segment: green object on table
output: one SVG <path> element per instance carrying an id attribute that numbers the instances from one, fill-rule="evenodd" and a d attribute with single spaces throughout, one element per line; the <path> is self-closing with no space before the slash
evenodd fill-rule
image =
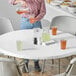
<path id="1" fill-rule="evenodd" d="M 22 44 L 23 46 L 22 41 L 18 40 L 17 43 L 17 50 L 20 51 L 22 50 Z"/>
<path id="2" fill-rule="evenodd" d="M 50 34 L 48 33 L 42 33 L 42 41 L 45 42 L 50 41 Z"/>

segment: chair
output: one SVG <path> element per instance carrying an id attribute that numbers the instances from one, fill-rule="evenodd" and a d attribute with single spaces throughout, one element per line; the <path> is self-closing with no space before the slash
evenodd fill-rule
<path id="1" fill-rule="evenodd" d="M 13 31 L 13 28 L 11 23 L 9 19 L 2 17 L 0 19 L 0 35 L 5 33 Z"/>
<path id="2" fill-rule="evenodd" d="M 0 76 L 19 76 L 18 69 L 17 71 L 17 66 L 14 60 L 8 59 L 9 58 L 4 58 L 0 57 Z"/>
<path id="3" fill-rule="evenodd" d="M 62 31 L 67 32 L 74 34 L 76 34 L 76 18 L 68 16 L 57 16 L 53 18 L 51 25 L 51 28 L 53 26 L 57 26 L 58 29 Z"/>
<path id="4" fill-rule="evenodd" d="M 18 76 L 22 74 L 21 73 L 19 69 L 19 66 L 15 64 L 15 58 L 13 62 L 12 60 L 5 58 L 0 58 L 0 75 L 3 76 Z M 14 31 L 14 30 L 10 21 L 8 18 L 1 17 L 0 20 L 0 35 L 2 35 L 2 34 Z M 1 53 L 0 53 L 0 55 L 5 55 Z M 18 73 L 17 71 L 18 69 Z M 19 71 L 19 75 L 18 74 Z"/>
<path id="5" fill-rule="evenodd" d="M 57 26 L 58 30 L 62 30 L 61 31 L 70 33 L 76 35 L 76 18 L 69 16 L 57 16 L 55 17 L 54 17 L 51 23 L 51 27 L 50 25 L 51 29 L 53 26 Z M 59 60 L 59 71 L 60 69 L 60 58 Z M 71 57 L 72 59 L 72 56 Z M 60 74 L 60 71 L 59 72 Z"/>
<path id="6" fill-rule="evenodd" d="M 41 21 L 42 27 L 42 29 L 46 27 L 50 28 L 50 26 L 51 22 L 46 19 L 42 19 Z"/>
<path id="7" fill-rule="evenodd" d="M 9 19 L 2 17 L 0 17 L 0 35 L 4 34 L 5 33 L 13 31 L 13 28 L 11 23 Z M 3 55 L 1 52 L 0 55 Z"/>
<path id="8" fill-rule="evenodd" d="M 73 58 L 70 62 L 70 63 L 67 68 L 65 72 L 57 75 L 53 75 L 56 76 L 76 76 L 76 58 Z"/>

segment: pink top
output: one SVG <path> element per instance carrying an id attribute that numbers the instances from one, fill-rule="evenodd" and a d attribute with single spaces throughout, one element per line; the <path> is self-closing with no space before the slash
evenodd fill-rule
<path id="1" fill-rule="evenodd" d="M 46 13 L 45 3 L 44 0 L 22 0 L 26 2 L 28 8 L 30 8 L 29 12 L 30 13 L 21 15 L 24 17 L 28 17 L 33 14 L 35 17 L 36 19 L 37 17 L 38 21 L 42 19 Z M 16 4 L 15 1 L 17 0 L 10 0 L 10 3 L 14 5 Z M 26 6 L 25 7 L 26 9 Z"/>

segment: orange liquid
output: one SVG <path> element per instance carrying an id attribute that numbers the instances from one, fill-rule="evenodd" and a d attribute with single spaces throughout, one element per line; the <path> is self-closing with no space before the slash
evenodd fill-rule
<path id="1" fill-rule="evenodd" d="M 66 40 L 61 40 L 61 48 L 62 50 L 66 49 Z"/>
<path id="2" fill-rule="evenodd" d="M 34 18 L 30 18 L 30 23 L 34 23 L 35 18 L 34 20 Z"/>
<path id="3" fill-rule="evenodd" d="M 57 35 L 57 27 L 53 27 L 52 30 L 52 35 Z"/>
<path id="4" fill-rule="evenodd" d="M 17 11 L 17 14 L 22 14 L 28 12 L 26 11 Z"/>

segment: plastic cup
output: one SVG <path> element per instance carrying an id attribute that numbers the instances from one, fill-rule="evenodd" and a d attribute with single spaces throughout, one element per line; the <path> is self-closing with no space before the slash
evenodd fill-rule
<path id="1" fill-rule="evenodd" d="M 17 14 L 29 13 L 27 12 L 29 11 L 23 10 L 17 10 L 17 12 L 16 10 Z"/>
<path id="2" fill-rule="evenodd" d="M 62 40 L 60 41 L 61 45 L 60 43 L 61 46 L 61 49 L 64 50 L 66 49 L 66 40 Z"/>
<path id="3" fill-rule="evenodd" d="M 30 18 L 30 23 L 34 23 L 35 18 L 34 20 L 34 18 Z"/>
<path id="4" fill-rule="evenodd" d="M 34 23 L 35 17 L 34 19 L 35 15 L 33 14 L 31 15 L 30 15 L 29 19 L 30 23 Z"/>
<path id="5" fill-rule="evenodd" d="M 52 27 L 52 35 L 57 35 L 57 27 Z"/>
<path id="6" fill-rule="evenodd" d="M 50 34 L 48 33 L 42 33 L 42 41 L 45 42 L 50 41 Z"/>
<path id="7" fill-rule="evenodd" d="M 48 28 L 44 28 L 42 34 L 42 41 L 45 42 L 50 41 L 50 36 L 49 29 Z"/>
<path id="8" fill-rule="evenodd" d="M 29 13 L 28 12 L 28 11 L 23 10 L 19 10 L 15 12 L 17 12 L 17 14 Z"/>
<path id="9" fill-rule="evenodd" d="M 19 41 L 16 41 L 17 46 L 17 50 L 20 51 L 22 50 L 22 45 L 23 47 L 22 41 L 18 40 Z"/>
<path id="10" fill-rule="evenodd" d="M 24 8 L 20 7 L 19 9 L 19 6 L 16 10 L 17 14 L 21 14 L 25 13 L 25 14 L 29 13 L 29 8 Z"/>
<path id="11" fill-rule="evenodd" d="M 23 11 L 18 10 L 17 12 L 16 10 L 17 14 L 23 14 L 25 12 Z"/>

